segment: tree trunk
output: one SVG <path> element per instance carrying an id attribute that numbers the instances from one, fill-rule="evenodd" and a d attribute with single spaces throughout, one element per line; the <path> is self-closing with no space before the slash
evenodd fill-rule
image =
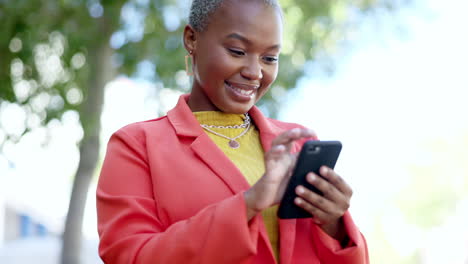
<path id="1" fill-rule="evenodd" d="M 75 176 L 64 230 L 61 257 L 61 264 L 80 264 L 81 249 L 82 243 L 82 228 L 84 212 L 89 186 L 95 171 L 99 156 L 100 136 L 102 106 L 104 102 L 104 88 L 107 82 L 111 80 L 112 76 L 112 69 L 111 56 L 113 51 L 109 45 L 109 38 L 112 31 L 110 26 L 104 18 L 101 18 L 98 25 L 99 35 L 93 45 L 89 47 L 88 62 L 90 66 L 89 81 L 89 85 L 85 94 L 85 100 L 80 111 L 80 119 L 84 132 L 84 136 L 81 142 L 80 149 L 80 159 L 78 169 Z"/>

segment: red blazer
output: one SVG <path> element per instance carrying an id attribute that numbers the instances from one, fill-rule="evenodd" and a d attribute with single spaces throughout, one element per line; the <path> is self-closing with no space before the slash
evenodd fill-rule
<path id="1" fill-rule="evenodd" d="M 276 263 L 260 213 L 248 223 L 243 193 L 250 186 L 237 168 L 204 132 L 186 103 L 188 94 L 180 98 L 176 107 L 160 118 L 128 125 L 112 135 L 100 176 L 97 193 L 98 229 L 100 237 L 99 254 L 105 263 L 118 264 L 174 263 L 178 264 L 201 263 Z M 347 212 L 343 218 L 350 241 L 349 247 L 342 249 L 338 242 L 325 233 L 309 219 L 279 220 L 280 244 L 280 263 L 337 263 L 352 264 L 369 263 L 366 242 Z M 272 140 L 283 131 L 300 126 L 267 118 L 254 106 L 249 112 L 259 131 L 263 148 L 268 151 Z M 299 151 L 302 141 L 295 144 L 295 151 Z"/>

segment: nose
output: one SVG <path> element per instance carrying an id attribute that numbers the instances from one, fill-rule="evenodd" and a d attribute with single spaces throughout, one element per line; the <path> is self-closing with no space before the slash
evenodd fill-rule
<path id="1" fill-rule="evenodd" d="M 263 70 L 261 65 L 257 59 L 252 59 L 247 61 L 246 65 L 242 68 L 241 73 L 241 75 L 245 78 L 249 80 L 261 80 L 263 77 Z"/>

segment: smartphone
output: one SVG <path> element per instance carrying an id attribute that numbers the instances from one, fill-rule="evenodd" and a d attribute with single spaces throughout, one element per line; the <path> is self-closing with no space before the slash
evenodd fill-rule
<path id="1" fill-rule="evenodd" d="M 319 170 L 321 166 L 326 166 L 333 169 L 337 161 L 342 148 L 342 145 L 340 141 L 326 141 L 308 140 L 303 146 L 298 157 L 296 164 L 279 207 L 278 212 L 278 217 L 282 219 L 299 218 L 307 218 L 313 216 L 295 204 L 294 200 L 297 196 L 295 190 L 298 185 L 301 185 L 323 196 L 323 193 L 312 185 L 307 182 L 306 176 L 309 172 L 313 172 L 319 176 L 320 176 Z"/>

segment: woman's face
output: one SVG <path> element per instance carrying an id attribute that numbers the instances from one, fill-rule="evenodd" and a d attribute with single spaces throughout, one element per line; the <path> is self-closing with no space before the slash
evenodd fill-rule
<path id="1" fill-rule="evenodd" d="M 214 12 L 206 29 L 202 32 L 195 32 L 187 25 L 184 34 L 184 40 L 187 49 L 193 51 L 194 81 L 190 98 L 188 103 L 192 111 L 221 111 L 229 113 L 246 113 L 267 91 L 277 75 L 278 69 L 278 63 L 282 34 L 282 20 L 279 10 L 260 1 L 240 0 L 242 1 L 226 1 Z"/>

